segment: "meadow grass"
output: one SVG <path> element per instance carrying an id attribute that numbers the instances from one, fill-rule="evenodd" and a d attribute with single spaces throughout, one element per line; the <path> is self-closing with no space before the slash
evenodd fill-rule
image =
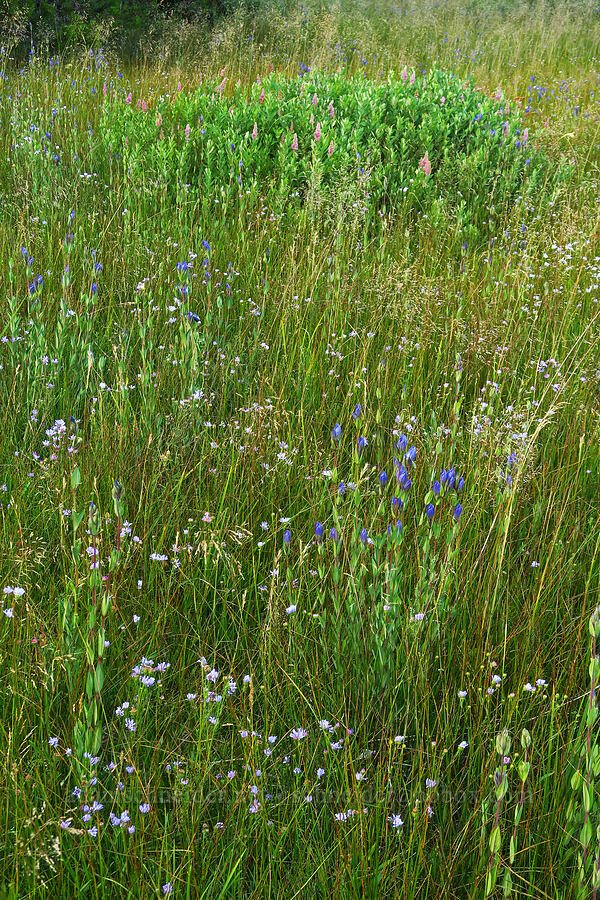
<path id="1" fill-rule="evenodd" d="M 237 12 L 213 30 L 171 22 L 145 36 L 136 60 L 119 61 L 110 31 L 97 48 L 58 59 L 34 51 L 22 67 L 3 48 L 0 90 L 0 487 L 2 838 L 0 897 L 25 897 L 595 897 L 600 873 L 597 727 L 600 419 L 598 198 L 600 17 L 594 4 L 449 3 L 293 5 Z M 414 87 L 436 113 L 405 161 L 411 204 L 371 192 L 379 172 L 350 164 L 317 179 L 315 126 L 327 113 L 333 76 L 350 84 L 357 103 L 334 109 L 335 145 L 352 151 L 358 121 L 368 137 L 368 96 L 387 84 L 401 99 Z M 452 74 L 511 137 L 495 182 L 503 187 L 497 211 L 471 181 L 471 204 L 490 213 L 473 234 L 462 217 L 449 164 L 467 145 L 440 146 L 445 110 L 460 118 L 458 96 L 442 105 L 431 71 Z M 214 164 L 189 109 L 238 129 L 251 152 L 253 109 L 280 89 L 270 78 L 287 79 L 296 113 L 284 150 L 223 173 L 221 150 Z M 484 177 L 490 121 L 465 166 Z M 522 155 L 531 149 L 546 173 L 529 193 Z M 194 170 L 190 147 L 206 154 Z"/>

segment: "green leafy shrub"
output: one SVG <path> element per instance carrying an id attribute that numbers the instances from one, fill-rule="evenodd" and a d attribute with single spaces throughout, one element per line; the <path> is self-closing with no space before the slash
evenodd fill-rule
<path id="1" fill-rule="evenodd" d="M 278 212 L 295 208 L 316 191 L 327 196 L 349 178 L 363 186 L 364 215 L 369 221 L 402 209 L 426 214 L 431 224 L 453 225 L 469 239 L 483 236 L 490 219 L 507 211 L 518 197 L 553 197 L 569 175 L 566 165 L 557 167 L 533 142 L 517 113 L 448 73 L 435 69 L 424 75 L 404 74 L 402 79 L 378 83 L 342 74 L 311 73 L 303 78 L 290 80 L 274 74 L 251 88 L 250 95 L 239 85 L 230 97 L 225 95 L 225 82 L 204 85 L 192 93 L 164 97 L 153 107 L 141 97 L 126 102 L 115 93 L 103 112 L 101 149 L 119 161 L 130 180 L 156 188 L 164 185 L 174 194 L 183 189 L 196 196 L 234 200 L 260 194 Z"/>

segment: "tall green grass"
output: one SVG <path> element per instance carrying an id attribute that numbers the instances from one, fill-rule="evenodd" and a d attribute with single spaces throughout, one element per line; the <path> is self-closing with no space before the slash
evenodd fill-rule
<path id="1" fill-rule="evenodd" d="M 109 48 L 57 61 L 35 57 L 21 72 L 5 60 L 0 92 L 0 298 L 0 505 L 3 616 L 0 623 L 3 846 L 1 896 L 116 897 L 183 897 L 370 897 L 593 896 L 598 875 L 596 698 L 598 577 L 599 339 L 597 58 L 600 27 L 594 6 L 448 4 L 263 8 L 252 19 L 240 13 L 208 35 L 191 27 L 148 36 L 137 64 L 121 67 Z M 235 118 L 249 147 L 260 92 L 289 87 L 304 160 L 316 125 L 298 98 L 296 84 L 337 84 L 351 99 L 403 88 L 402 70 L 427 78 L 435 62 L 440 75 L 481 88 L 467 100 L 490 109 L 506 103 L 551 176 L 568 170 L 568 191 L 512 190 L 502 180 L 501 210 L 485 216 L 484 167 L 479 161 L 472 200 L 487 231 L 478 243 L 455 226 L 451 178 L 437 184 L 446 204 L 435 219 L 426 179 L 420 146 L 409 159 L 424 192 L 410 209 L 392 197 L 376 208 L 367 183 L 351 165 L 331 172 L 326 191 L 305 172 L 300 185 L 267 155 L 249 195 L 218 161 L 207 190 L 205 156 L 189 176 L 197 123 L 188 116 L 214 103 L 234 133 Z M 143 143 L 159 112 L 175 131 L 162 171 Z"/>

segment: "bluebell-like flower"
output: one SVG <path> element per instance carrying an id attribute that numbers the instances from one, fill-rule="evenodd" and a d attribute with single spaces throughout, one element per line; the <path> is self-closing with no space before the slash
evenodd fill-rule
<path id="1" fill-rule="evenodd" d="M 409 477 L 404 480 L 403 486 L 402 484 L 404 490 L 408 492 L 410 489 L 412 485 L 412 481 Z"/>
<path id="2" fill-rule="evenodd" d="M 359 456 L 363 451 L 368 445 L 368 442 L 366 437 L 360 436 L 362 437 L 358 437 L 358 442 L 357 440 Z"/>
<path id="3" fill-rule="evenodd" d="M 396 536 L 399 537 L 401 533 L 402 528 L 402 524 L 400 520 L 398 520 L 397 519 L 395 529 L 396 527 Z M 392 526 L 390 523 L 388 526 L 388 536 L 392 537 Z"/>
<path id="4" fill-rule="evenodd" d="M 341 426 L 338 422 L 333 428 L 331 432 L 332 439 L 337 446 L 341 438 Z"/>
<path id="5" fill-rule="evenodd" d="M 462 513 L 462 507 L 460 503 L 455 506 L 453 514 L 454 521 L 457 523 Z"/>
<path id="6" fill-rule="evenodd" d="M 456 488 L 458 493 L 461 493 L 464 488 L 465 484 L 465 478 L 461 476 L 458 480 Z"/>
<path id="7" fill-rule="evenodd" d="M 330 531 L 330 537 L 336 544 L 338 540 L 338 533 L 335 527 L 332 527 Z"/>
<path id="8" fill-rule="evenodd" d="M 379 481 L 382 488 L 382 490 L 385 486 L 387 482 L 387 474 L 384 469 L 380 474 L 379 477 Z"/>
<path id="9" fill-rule="evenodd" d="M 365 545 L 367 544 L 368 537 L 366 529 L 363 527 L 360 532 L 360 538 L 361 542 Z"/>
<path id="10" fill-rule="evenodd" d="M 408 450 L 405 455 L 406 462 L 410 465 L 414 465 L 416 458 L 417 450 L 415 446 L 411 446 Z"/>
<path id="11" fill-rule="evenodd" d="M 446 485 L 448 479 L 448 475 L 445 469 L 444 468 L 441 472 L 440 477 L 440 481 L 442 486 Z"/>
<path id="12" fill-rule="evenodd" d="M 286 529 L 284 532 L 283 538 L 286 545 L 289 545 L 291 541 L 291 533 L 289 529 Z"/>
<path id="13" fill-rule="evenodd" d="M 200 317 L 196 314 L 189 310 L 188 314 L 188 318 L 193 322 L 198 322 L 200 321 Z"/>
<path id="14" fill-rule="evenodd" d="M 441 488 L 440 482 L 437 480 L 435 480 L 432 489 L 435 496 L 439 497 L 440 496 Z"/>
<path id="15" fill-rule="evenodd" d="M 353 419 L 357 420 L 360 417 L 362 409 L 361 408 L 361 404 L 357 403 L 352 414 Z"/>
<path id="16" fill-rule="evenodd" d="M 317 521 L 315 525 L 315 534 L 316 538 L 319 543 L 323 540 L 324 532 L 323 527 L 321 523 Z"/>
<path id="17" fill-rule="evenodd" d="M 403 453 L 406 451 L 407 445 L 407 439 L 406 435 L 402 434 L 399 438 L 396 446 L 399 451 Z"/>
<path id="18" fill-rule="evenodd" d="M 340 482 L 338 489 L 338 492 L 342 497 L 345 493 L 346 487 L 344 482 Z"/>
<path id="19" fill-rule="evenodd" d="M 395 474 L 398 482 L 403 488 L 408 474 L 406 469 L 404 465 L 400 465 L 396 470 Z"/>
<path id="20" fill-rule="evenodd" d="M 453 467 L 448 470 L 447 477 L 447 487 L 451 491 L 455 484 L 456 477 L 454 468 Z"/>
<path id="21" fill-rule="evenodd" d="M 427 517 L 429 520 L 431 522 L 435 513 L 435 507 L 432 502 L 426 505 L 426 513 Z"/>

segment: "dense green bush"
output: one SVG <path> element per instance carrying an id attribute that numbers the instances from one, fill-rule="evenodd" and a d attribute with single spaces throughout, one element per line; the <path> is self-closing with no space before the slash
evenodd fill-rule
<path id="1" fill-rule="evenodd" d="M 276 212 L 293 209 L 309 197 L 329 197 L 342 184 L 353 185 L 350 195 L 369 221 L 394 212 L 401 206 L 426 214 L 433 225 L 442 220 L 470 239 L 486 234 L 489 221 L 506 212 L 517 197 L 553 197 L 568 175 L 567 167 L 556 167 L 533 141 L 518 116 L 509 107 L 436 68 L 424 75 L 404 72 L 402 79 L 376 83 L 363 78 L 312 73 L 301 79 L 288 80 L 276 75 L 253 86 L 249 97 L 241 86 L 226 97 L 223 83 L 204 85 L 196 91 L 162 98 L 154 105 L 142 97 L 125 98 L 114 92 L 105 107 L 101 122 L 103 134 L 99 150 L 118 160 L 131 181 L 152 190 L 162 186 L 175 194 L 183 189 L 192 195 L 234 202 L 241 196 L 263 196 Z"/>

